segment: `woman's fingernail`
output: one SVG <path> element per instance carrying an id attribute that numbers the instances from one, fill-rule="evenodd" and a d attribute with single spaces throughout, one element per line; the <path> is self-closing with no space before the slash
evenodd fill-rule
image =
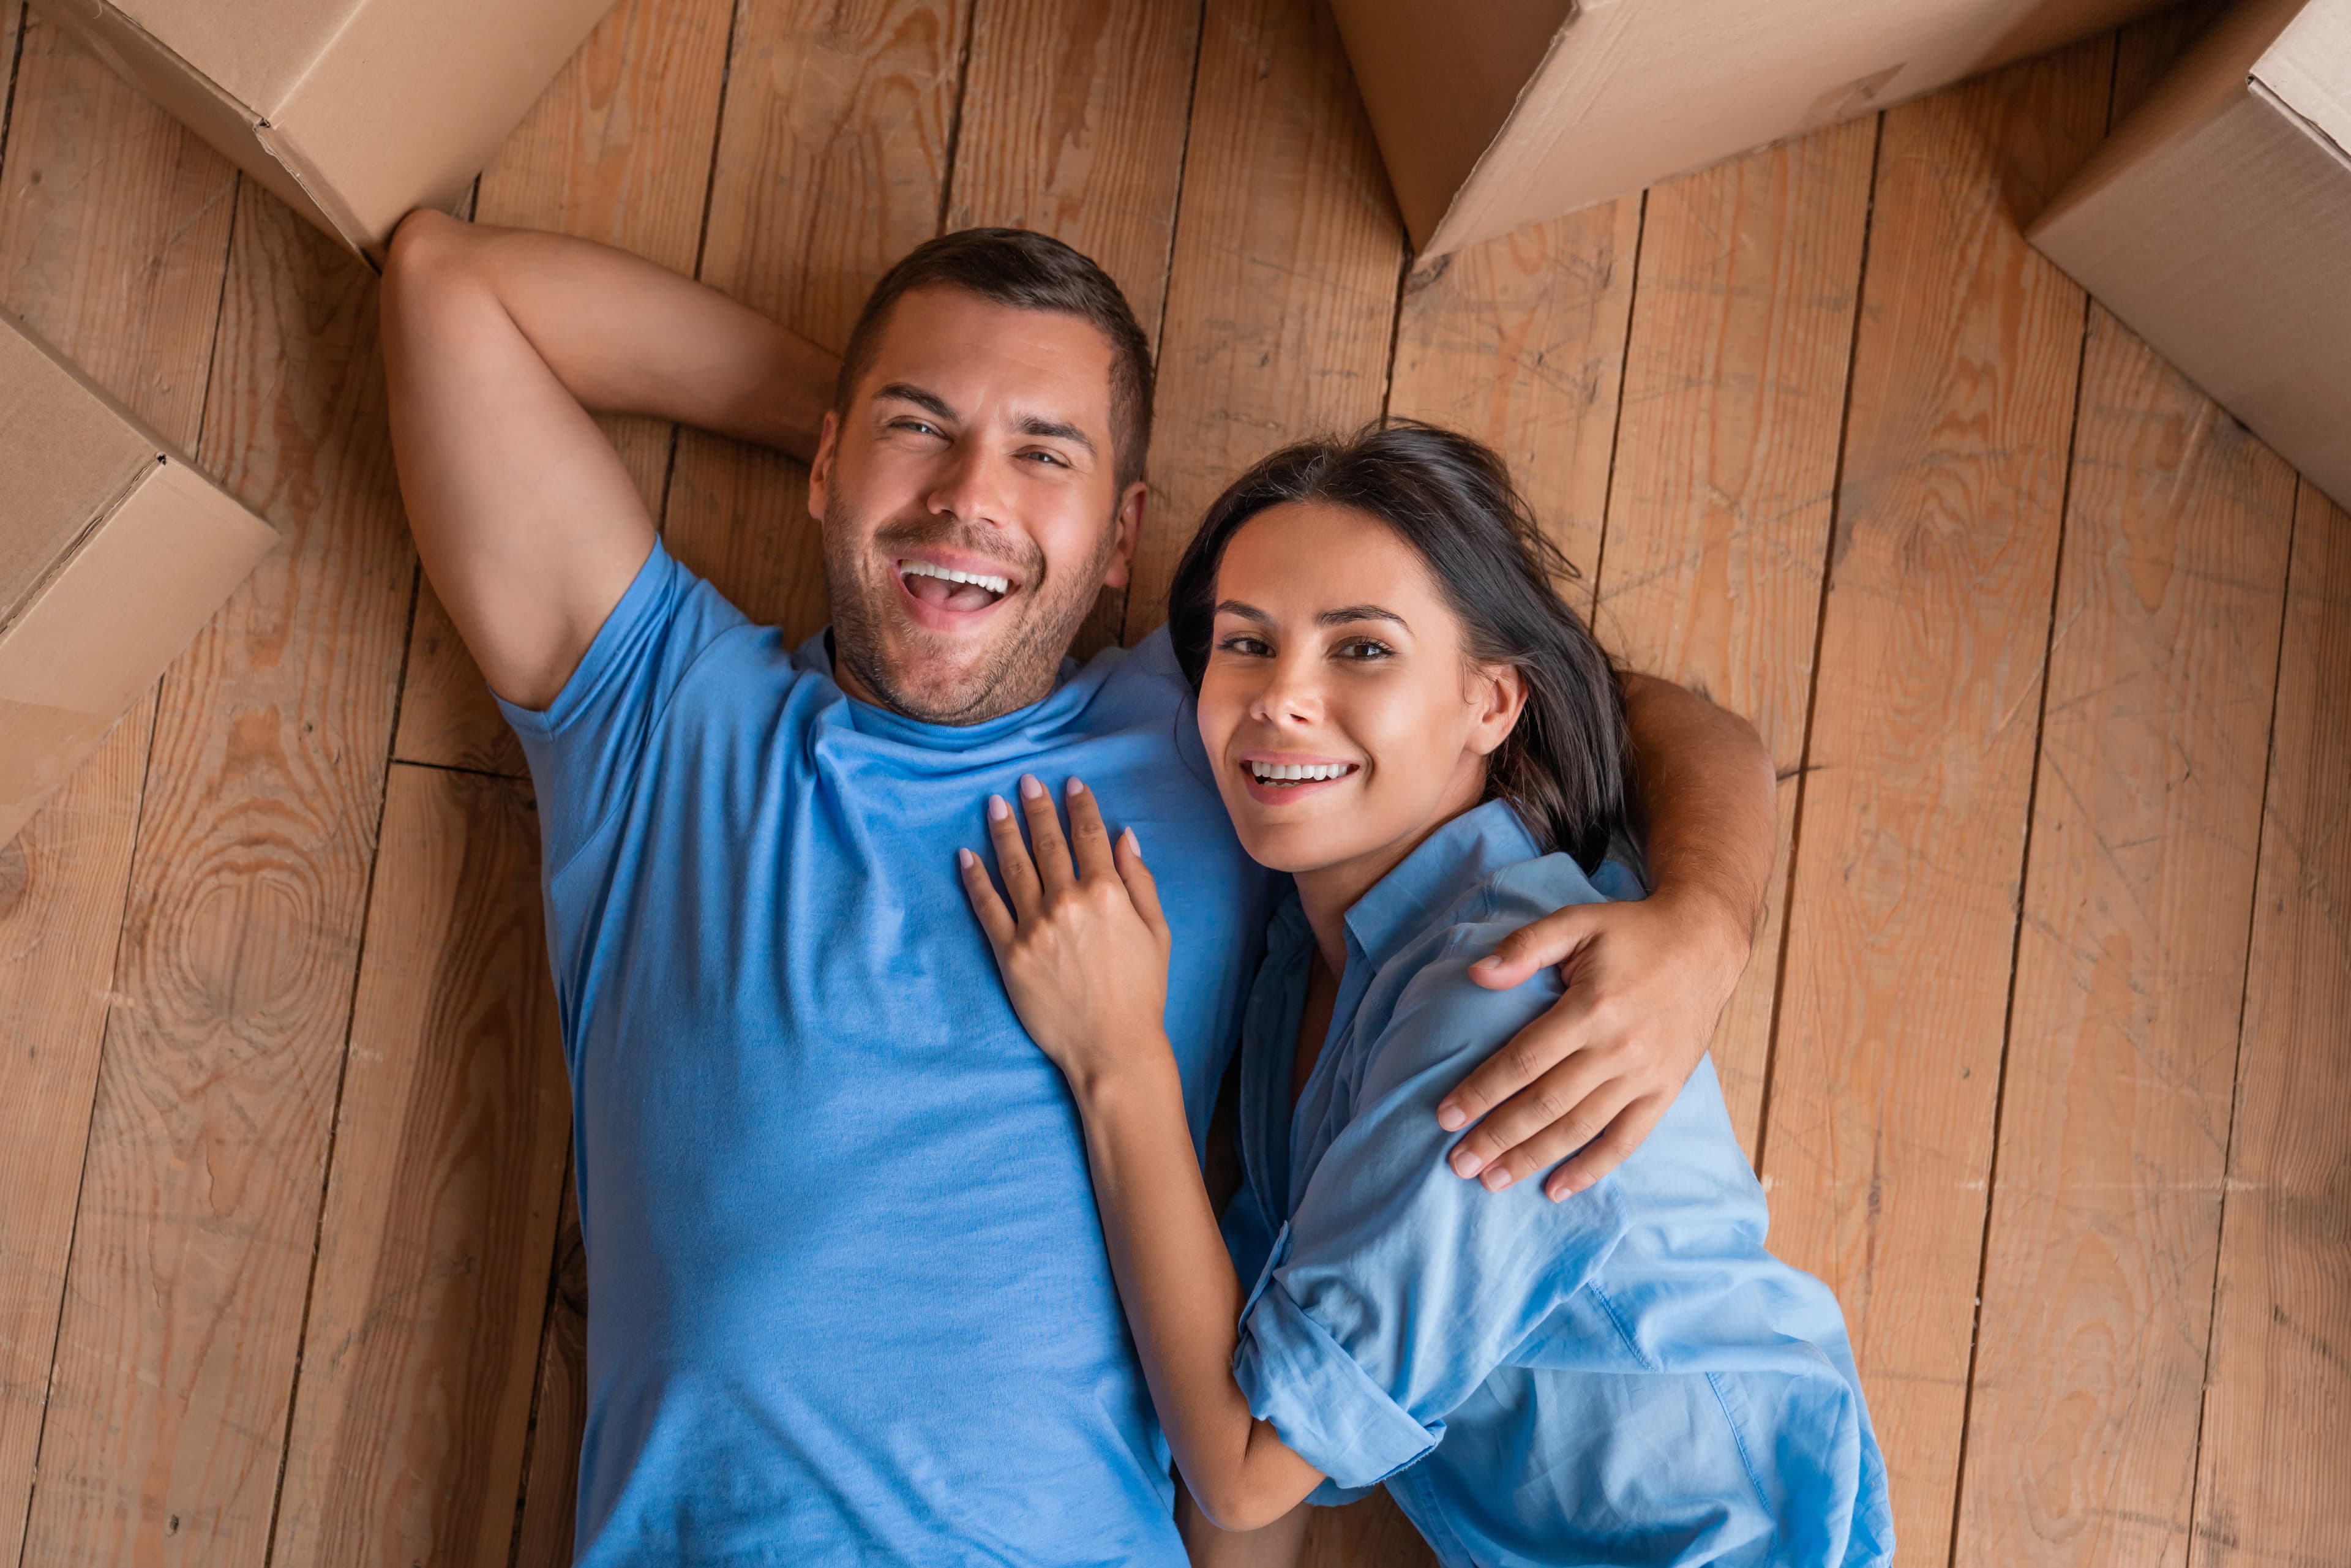
<path id="1" fill-rule="evenodd" d="M 1474 1177 L 1479 1174 L 1483 1162 L 1472 1152 L 1464 1148 L 1456 1150 L 1451 1156 L 1450 1162 L 1457 1174 L 1464 1178 Z"/>
<path id="2" fill-rule="evenodd" d="M 1086 791 L 1086 788 L 1079 779 L 1072 777 L 1067 780 L 1066 787 L 1068 795 L 1073 798 L 1083 795 Z"/>
<path id="3" fill-rule="evenodd" d="M 1489 955 L 1473 963 L 1470 967 L 1473 970 L 1491 972 L 1504 968 L 1504 962 L 1499 955 Z"/>
<path id="4" fill-rule="evenodd" d="M 1019 789 L 1024 798 L 1032 800 L 1041 798 L 1045 792 L 1042 784 L 1032 776 L 1023 774 L 1019 781 Z"/>
<path id="5" fill-rule="evenodd" d="M 1008 818 L 1009 814 L 1009 806 L 1000 796 L 990 795 L 987 803 L 987 814 L 991 820 L 1000 821 Z"/>
<path id="6" fill-rule="evenodd" d="M 1121 841 L 1127 852 L 1139 858 L 1141 854 L 1139 841 L 1133 829 L 1129 826 L 1121 832 Z"/>
<path id="7" fill-rule="evenodd" d="M 966 871 L 975 868 L 977 862 L 977 858 L 973 852 L 967 848 L 959 848 L 957 852 L 959 865 Z"/>
<path id="8" fill-rule="evenodd" d="M 1496 1166 L 1487 1171 L 1481 1179 L 1486 1189 L 1489 1191 L 1499 1191 L 1510 1185 L 1512 1178 L 1507 1167 Z"/>
<path id="9" fill-rule="evenodd" d="M 1450 1100 L 1440 1104 L 1437 1113 L 1441 1128 L 1447 1131 L 1458 1131 L 1466 1124 L 1467 1117 L 1459 1106 Z"/>

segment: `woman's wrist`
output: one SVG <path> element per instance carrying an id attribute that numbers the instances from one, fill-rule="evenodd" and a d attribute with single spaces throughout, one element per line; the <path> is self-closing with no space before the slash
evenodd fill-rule
<path id="1" fill-rule="evenodd" d="M 1161 1103 L 1171 1098 L 1180 1108 L 1183 1090 L 1171 1047 L 1163 1030 L 1153 1029 L 1141 1037 L 1128 1035 L 1115 1050 L 1091 1051 L 1064 1064 L 1063 1071 L 1082 1114 L 1089 1116 L 1117 1113 L 1131 1105 Z"/>

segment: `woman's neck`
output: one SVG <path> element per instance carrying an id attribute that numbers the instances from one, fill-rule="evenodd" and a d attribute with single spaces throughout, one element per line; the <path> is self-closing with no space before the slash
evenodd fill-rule
<path id="1" fill-rule="evenodd" d="M 1414 829 L 1376 847 L 1343 861 L 1292 873 L 1301 904 L 1323 962 L 1334 977 L 1343 972 L 1345 962 L 1345 916 L 1354 904 L 1440 827 L 1481 802 L 1486 786 L 1483 758 L 1465 756 L 1465 765 L 1449 781 L 1436 809 Z"/>

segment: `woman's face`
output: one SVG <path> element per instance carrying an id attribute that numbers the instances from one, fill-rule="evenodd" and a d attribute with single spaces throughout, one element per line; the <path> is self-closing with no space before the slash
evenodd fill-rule
<path id="1" fill-rule="evenodd" d="M 1274 506 L 1254 517 L 1231 538 L 1219 567 L 1213 634 L 1198 701 L 1199 729 L 1243 846 L 1262 864 L 1293 873 L 1351 866 L 1362 873 L 1358 895 L 1444 821 L 1477 803 L 1483 792 L 1486 758 L 1508 735 L 1522 706 L 1523 684 L 1514 667 L 1475 665 L 1466 653 L 1462 629 L 1416 552 L 1384 523 L 1350 507 L 1311 501 Z"/>

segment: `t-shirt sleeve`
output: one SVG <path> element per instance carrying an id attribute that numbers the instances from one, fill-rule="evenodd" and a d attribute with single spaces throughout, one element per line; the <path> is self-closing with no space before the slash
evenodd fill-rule
<path id="1" fill-rule="evenodd" d="M 1552 971 L 1508 992 L 1487 991 L 1468 977 L 1467 967 L 1519 921 L 1458 929 L 1448 949 L 1412 978 L 1369 1057 L 1354 1117 L 1323 1155 L 1243 1318 L 1234 1370 L 1256 1416 L 1271 1422 L 1285 1444 L 1342 1487 L 1365 1487 L 1416 1461 L 1443 1437 L 1445 1418 L 1600 1267 L 1626 1228 L 1623 1200 L 1610 1180 L 1554 1205 L 1531 1180 L 1496 1194 L 1455 1175 L 1444 1161 L 1460 1134 L 1437 1126 L 1436 1104 L 1473 1067 L 1559 997 Z"/>
<path id="2" fill-rule="evenodd" d="M 553 702 L 545 710 L 530 710 L 498 698 L 500 709 L 518 737 L 529 766 L 541 821 L 545 874 L 551 883 L 621 804 L 624 788 L 644 761 L 656 724 L 687 672 L 705 651 L 724 633 L 747 624 L 747 618 L 706 583 L 673 559 L 657 538 L 649 556 Z"/>

